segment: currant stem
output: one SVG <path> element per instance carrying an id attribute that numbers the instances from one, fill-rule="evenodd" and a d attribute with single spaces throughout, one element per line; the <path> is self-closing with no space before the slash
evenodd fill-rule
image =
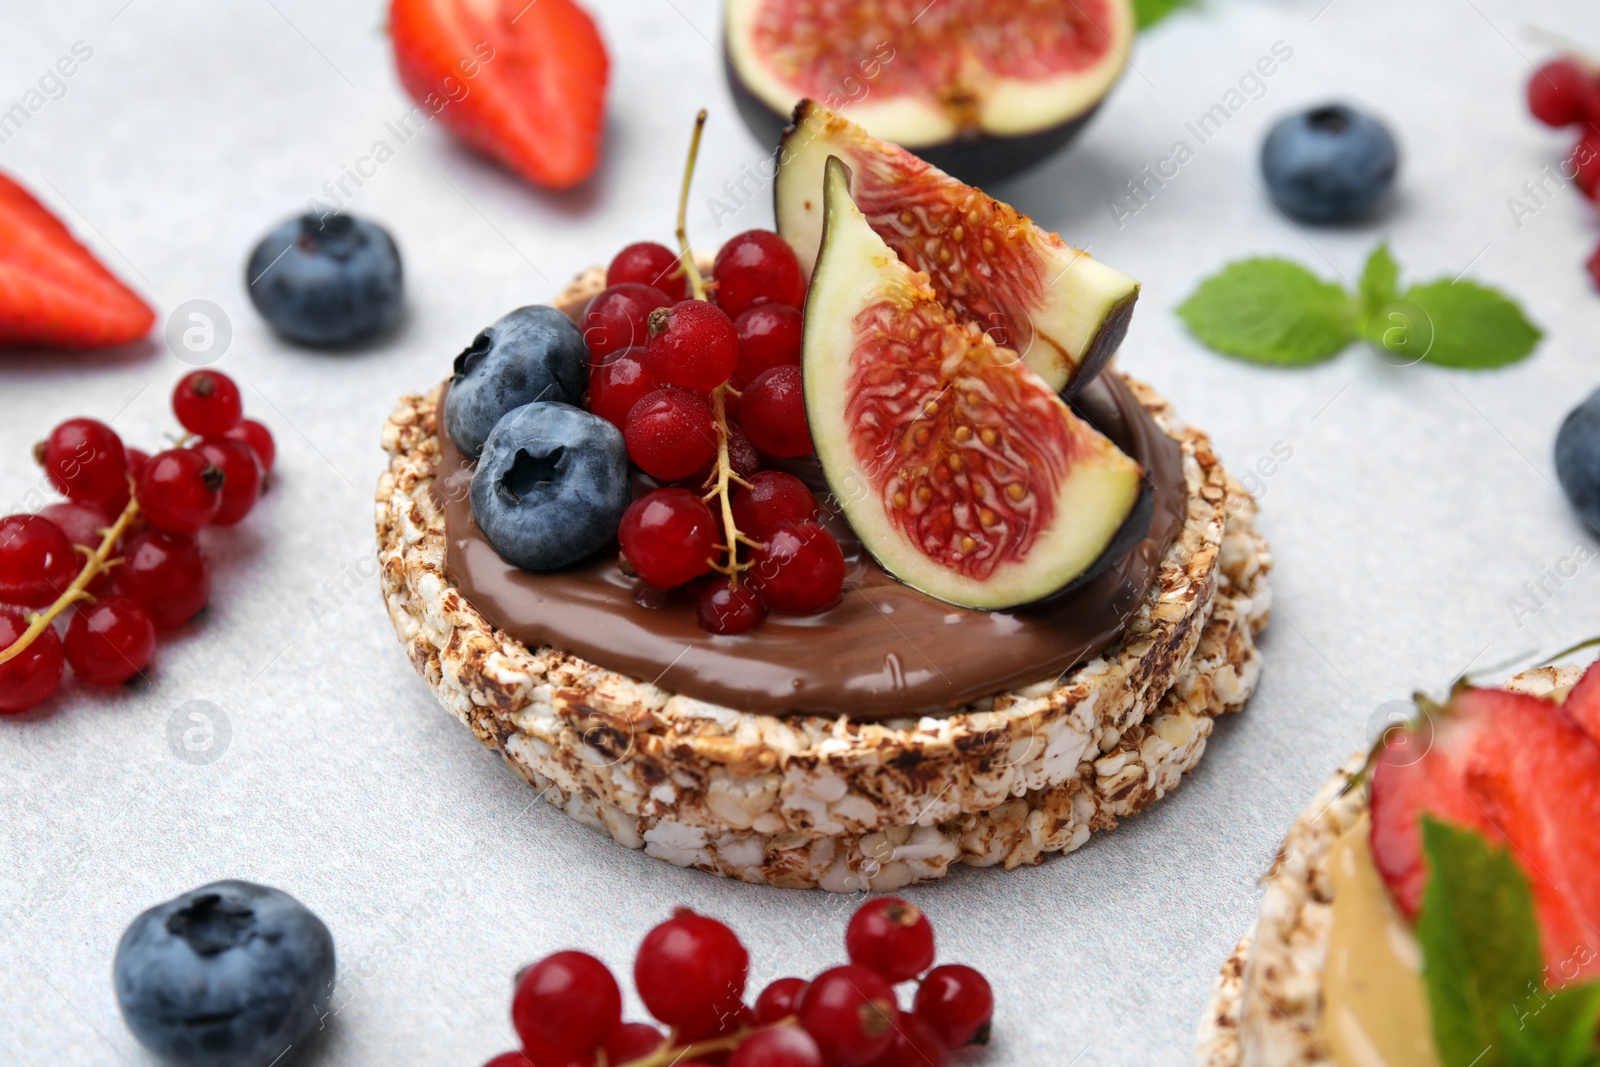
<path id="1" fill-rule="evenodd" d="M 715 472 L 716 481 L 714 491 L 719 498 L 721 515 L 728 555 L 727 570 L 731 586 L 737 588 L 740 566 L 737 559 L 737 546 L 741 536 L 732 513 L 729 483 L 732 473 L 728 447 L 729 435 L 726 412 L 724 384 L 716 388 L 711 395 L 713 415 L 718 435 L 718 448 Z"/>
<path id="2" fill-rule="evenodd" d="M 33 617 L 29 627 L 15 642 L 0 651 L 0 665 L 21 654 L 70 606 L 77 601 L 91 598 L 86 589 L 99 575 L 109 569 L 108 559 L 117 542 L 139 515 L 137 500 L 131 499 L 115 524 L 106 531 L 98 549 L 89 556 L 78 576 L 47 610 Z"/>
<path id="3" fill-rule="evenodd" d="M 734 1049 L 755 1031 L 744 1029 L 735 1034 L 678 1047 L 670 1040 L 654 1053 L 617 1066 L 619 1067 L 664 1067 L 692 1060 L 701 1055 Z"/>
<path id="4" fill-rule="evenodd" d="M 687 208 L 689 193 L 703 131 L 709 113 L 702 108 L 697 115 L 686 164 L 678 209 L 676 234 L 679 246 L 683 272 L 690 282 L 692 297 L 697 300 L 706 300 L 707 287 L 696 263 L 687 239 Z"/>

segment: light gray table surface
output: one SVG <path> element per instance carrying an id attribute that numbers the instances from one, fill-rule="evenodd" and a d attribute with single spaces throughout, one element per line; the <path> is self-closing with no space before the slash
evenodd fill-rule
<path id="1" fill-rule="evenodd" d="M 9 107 L 79 40 L 93 55 L 0 149 L 0 167 L 22 179 L 166 316 L 188 299 L 214 301 L 232 325 L 222 362 L 281 445 L 277 485 L 247 525 L 207 537 L 216 572 L 213 606 L 195 625 L 161 643 L 150 684 L 107 696 L 70 683 L 43 711 L 0 722 L 0 1063 L 151 1064 L 119 1020 L 109 970 L 120 931 L 142 909 L 213 878 L 246 877 L 292 891 L 331 925 L 341 958 L 336 1013 L 303 1062 L 364 1067 L 398 1063 L 474 1067 L 513 1044 L 506 1012 L 512 973 L 557 947 L 585 946 L 625 971 L 642 931 L 682 903 L 729 920 L 752 946 L 753 984 L 841 959 L 845 900 L 726 882 L 631 853 L 547 807 L 435 702 L 397 644 L 375 588 L 372 518 L 380 425 L 399 394 L 433 385 L 476 330 L 512 307 L 547 298 L 574 273 L 634 239 L 669 240 L 682 154 L 695 109 L 712 111 L 690 225 L 698 245 L 773 222 L 764 195 L 714 223 L 710 197 L 765 154 L 736 116 L 723 77 L 716 0 L 593 0 L 615 63 L 605 161 L 588 188 L 559 197 L 532 190 L 428 128 L 377 169 L 346 205 L 391 227 L 406 257 L 409 317 L 393 341 L 355 353 L 321 356 L 276 341 L 247 303 L 241 265 L 255 238 L 357 162 L 405 109 L 376 0 L 0 0 L 0 108 Z M 987 1064 L 1182 1064 L 1215 969 L 1254 914 L 1260 877 L 1289 821 L 1338 762 L 1366 742 L 1377 709 L 1419 687 L 1440 691 L 1463 668 L 1557 647 L 1600 630 L 1600 568 L 1588 562 L 1520 614 L 1513 599 L 1590 540 L 1556 488 L 1550 447 L 1562 414 L 1600 381 L 1600 300 L 1580 266 L 1600 234 L 1595 213 L 1567 189 L 1518 222 L 1507 203 L 1570 145 L 1525 116 L 1521 86 L 1550 48 L 1532 30 L 1563 30 L 1600 51 L 1600 21 L 1586 0 L 1205 0 L 1139 39 L 1130 70 L 1072 151 L 991 190 L 1145 283 L 1121 364 L 1164 390 L 1240 473 L 1277 450 L 1292 455 L 1256 485 L 1275 560 L 1275 607 L 1260 690 L 1244 715 L 1218 728 L 1202 766 L 1167 800 L 1070 856 L 1016 872 L 965 869 L 908 893 L 936 922 L 943 957 L 978 965 L 994 980 L 1000 1004 Z M 1362 348 L 1306 372 L 1273 372 L 1217 357 L 1191 340 L 1172 311 L 1206 273 L 1247 254 L 1287 254 L 1327 277 L 1356 278 L 1368 248 L 1386 235 L 1411 279 L 1469 274 L 1512 292 L 1547 334 L 1530 361 L 1493 374 L 1386 366 Z M 132 353 L 0 355 L 0 512 L 28 506 L 40 482 L 28 450 L 61 417 L 96 415 L 147 448 L 173 429 L 166 396 L 186 367 L 156 336 Z M 1402 140 L 1401 195 L 1380 221 L 1332 231 L 1292 227 L 1262 198 L 1255 153 L 1278 115 L 1335 97 L 1381 112 Z M 1293 54 L 1135 215 L 1112 209 L 1120 188 L 1162 157 L 1278 41 Z M 210 701 L 219 729 L 207 763 L 182 759 L 188 702 Z"/>

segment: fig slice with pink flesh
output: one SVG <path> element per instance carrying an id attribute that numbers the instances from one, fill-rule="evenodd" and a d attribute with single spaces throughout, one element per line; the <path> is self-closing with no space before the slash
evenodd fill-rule
<path id="1" fill-rule="evenodd" d="M 1053 390 L 1070 392 L 1093 378 L 1121 345 L 1139 290 L 1138 282 L 1034 224 L 1027 216 L 941 171 L 903 149 L 868 135 L 861 127 L 815 103 L 802 101 L 779 149 L 774 201 L 778 228 L 808 270 L 812 269 L 823 234 L 823 167 L 828 156 L 839 157 L 851 170 L 851 195 L 872 228 L 906 265 L 926 273 L 939 300 L 963 323 L 974 323 L 1002 346 L 1013 349 Z"/>
<path id="2" fill-rule="evenodd" d="M 1143 494 L 1142 468 L 1069 408 L 1054 389 L 974 323 L 960 320 L 942 302 L 927 275 L 904 264 L 873 228 L 851 196 L 848 167 L 834 157 L 825 162 L 823 237 L 804 312 L 803 373 L 806 411 L 821 468 L 839 505 L 865 547 L 890 574 L 926 594 L 957 605 L 994 611 L 1033 602 L 1068 587 L 1093 569 L 1120 537 Z"/>

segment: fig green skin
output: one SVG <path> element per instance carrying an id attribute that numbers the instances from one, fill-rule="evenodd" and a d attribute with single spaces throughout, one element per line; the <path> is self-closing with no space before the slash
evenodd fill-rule
<path id="1" fill-rule="evenodd" d="M 917 146 L 910 149 L 916 155 L 965 183 L 980 187 L 1013 176 L 1041 163 L 1069 145 L 1099 109 L 1100 101 L 1067 121 L 1022 136 L 1006 137 L 978 134 L 938 144 Z M 748 88 L 732 60 L 725 58 L 724 70 L 737 110 L 756 139 L 763 144 L 778 145 L 791 124 L 794 116 L 773 110 Z M 724 38 L 724 56 L 732 51 Z"/>

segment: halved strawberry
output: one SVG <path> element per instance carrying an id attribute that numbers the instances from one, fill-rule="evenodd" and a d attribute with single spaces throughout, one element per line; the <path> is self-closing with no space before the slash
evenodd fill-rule
<path id="1" fill-rule="evenodd" d="M 588 177 L 597 165 L 604 129 L 609 60 L 596 24 L 587 12 L 571 0 L 391 0 L 390 27 L 398 73 L 409 94 L 465 143 L 501 161 L 534 184 L 557 189 L 572 187 Z"/>
<path id="2" fill-rule="evenodd" d="M 0 346 L 29 345 L 88 347 L 125 344 L 145 336 L 155 321 L 154 311 L 104 267 L 49 210 L 13 179 L 0 173 Z"/>
<path id="3" fill-rule="evenodd" d="M 1567 712 L 1591 738 L 1600 744 L 1600 660 L 1589 667 L 1567 697 L 1563 707 Z"/>
<path id="4" fill-rule="evenodd" d="M 1469 689 L 1456 694 L 1447 707 L 1433 716 L 1431 748 L 1423 735 L 1409 739 L 1428 750 L 1415 762 L 1378 757 L 1371 779 L 1372 852 L 1378 868 L 1402 910 L 1415 917 L 1428 874 L 1421 849 L 1420 818 L 1424 813 L 1506 844 L 1529 879 L 1537 904 L 1546 958 L 1558 980 L 1600 975 L 1600 833 L 1600 746 L 1561 707 L 1534 697 L 1498 690 Z"/>

